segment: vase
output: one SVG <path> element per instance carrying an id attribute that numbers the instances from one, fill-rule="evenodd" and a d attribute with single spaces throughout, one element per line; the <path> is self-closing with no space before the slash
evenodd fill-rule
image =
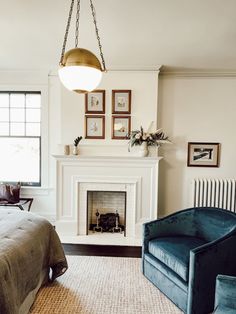
<path id="1" fill-rule="evenodd" d="M 79 150 L 77 146 L 73 146 L 72 154 L 74 155 L 78 155 L 78 152 Z"/>
<path id="2" fill-rule="evenodd" d="M 64 155 L 69 155 L 70 153 L 70 146 L 68 145 L 64 145 Z"/>
<path id="3" fill-rule="evenodd" d="M 144 157 L 148 156 L 149 152 L 147 144 L 147 142 L 142 142 L 142 143 L 139 148 L 138 154 L 140 157 Z"/>

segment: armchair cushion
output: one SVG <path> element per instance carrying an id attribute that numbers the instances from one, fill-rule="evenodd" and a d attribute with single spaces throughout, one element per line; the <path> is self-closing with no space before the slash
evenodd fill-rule
<path id="1" fill-rule="evenodd" d="M 196 237 L 186 236 L 179 236 L 175 237 L 162 237 L 154 239 L 149 241 L 148 249 L 150 254 L 152 255 L 168 267 L 182 278 L 186 282 L 188 281 L 189 267 L 189 259 L 190 251 L 194 248 L 198 247 L 206 243 L 204 240 Z"/>

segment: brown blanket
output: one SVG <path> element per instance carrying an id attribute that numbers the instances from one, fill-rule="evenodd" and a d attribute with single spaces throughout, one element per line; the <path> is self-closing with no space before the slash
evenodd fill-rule
<path id="1" fill-rule="evenodd" d="M 4 209 L 0 208 L 0 314 L 17 314 L 21 312 L 20 310 L 23 303 L 30 303 L 26 302 L 28 295 L 50 280 L 53 280 L 64 273 L 67 268 L 67 262 L 59 238 L 52 225 L 46 220 L 33 214 L 15 209 Z"/>

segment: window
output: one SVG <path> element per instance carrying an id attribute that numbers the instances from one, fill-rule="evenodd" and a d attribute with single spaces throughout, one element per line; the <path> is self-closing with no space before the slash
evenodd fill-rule
<path id="1" fill-rule="evenodd" d="M 0 182 L 20 182 L 24 185 L 29 186 L 41 186 L 41 104 L 41 92 L 0 92 L 0 145 L 1 149 L 0 160 Z"/>

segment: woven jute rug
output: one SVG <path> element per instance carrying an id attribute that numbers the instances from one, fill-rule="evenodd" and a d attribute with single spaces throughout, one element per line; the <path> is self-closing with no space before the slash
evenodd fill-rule
<path id="1" fill-rule="evenodd" d="M 51 285 L 41 288 L 31 310 L 31 314 L 60 314 L 78 313 L 85 314 L 181 314 L 182 312 L 143 276 L 141 272 L 141 259 L 137 258 L 103 257 L 85 256 L 67 256 L 69 267 L 67 272 Z"/>

